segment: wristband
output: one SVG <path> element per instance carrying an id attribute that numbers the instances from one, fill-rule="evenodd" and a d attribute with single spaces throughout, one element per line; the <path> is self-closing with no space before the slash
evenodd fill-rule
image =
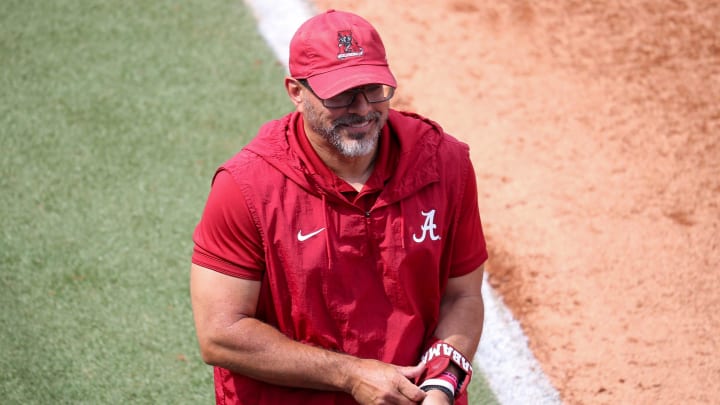
<path id="1" fill-rule="evenodd" d="M 431 378 L 426 380 L 421 384 L 419 388 L 424 390 L 425 387 L 440 387 L 444 388 L 446 392 L 452 393 L 453 399 L 456 388 L 452 384 L 444 379 L 435 378 Z"/>
<path id="2" fill-rule="evenodd" d="M 425 368 L 417 381 L 422 382 L 427 380 L 440 378 L 447 369 L 450 364 L 454 364 L 465 373 L 457 379 L 458 381 L 454 393 L 455 397 L 466 391 L 472 377 L 473 370 L 472 365 L 464 356 L 451 345 L 441 340 L 436 340 L 422 356 L 421 363 L 425 363 Z"/>
<path id="3" fill-rule="evenodd" d="M 421 391 L 427 392 L 431 390 L 438 390 L 443 392 L 448 398 L 451 404 L 455 403 L 454 402 L 455 397 L 453 391 L 452 391 L 447 387 L 443 385 L 440 385 L 424 384 L 420 386 Z"/>
<path id="4" fill-rule="evenodd" d="M 441 373 L 440 378 L 445 379 L 446 379 L 452 383 L 454 387 L 454 392 L 459 384 L 459 382 L 457 376 L 447 371 L 445 371 Z"/>

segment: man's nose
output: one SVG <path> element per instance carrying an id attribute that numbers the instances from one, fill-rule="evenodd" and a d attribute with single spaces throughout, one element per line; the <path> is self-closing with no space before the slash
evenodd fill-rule
<path id="1" fill-rule="evenodd" d="M 364 115 L 371 110 L 371 104 L 367 99 L 366 95 L 362 91 L 358 91 L 360 92 L 355 93 L 352 103 L 348 107 L 348 111 L 353 112 L 359 115 Z"/>

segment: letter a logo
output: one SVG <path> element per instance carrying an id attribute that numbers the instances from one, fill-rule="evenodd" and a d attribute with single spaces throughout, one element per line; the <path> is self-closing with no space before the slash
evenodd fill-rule
<path id="1" fill-rule="evenodd" d="M 437 226 L 434 222 L 435 209 L 434 209 L 427 212 L 422 211 L 421 214 L 425 217 L 425 221 L 421 228 L 423 234 L 419 237 L 413 234 L 413 239 L 416 243 L 420 243 L 424 241 L 428 233 L 429 233 L 431 240 L 436 241 L 442 238 L 434 233 Z"/>

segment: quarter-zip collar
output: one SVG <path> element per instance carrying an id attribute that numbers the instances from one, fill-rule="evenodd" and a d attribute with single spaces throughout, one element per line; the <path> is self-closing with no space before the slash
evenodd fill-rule
<path id="1" fill-rule="evenodd" d="M 383 127 L 379 142 L 380 151 L 377 158 L 374 171 L 365 187 L 369 189 L 383 188 L 374 207 L 391 204 L 412 194 L 426 185 L 439 180 L 437 161 L 438 146 L 443 140 L 443 132 L 439 125 L 432 121 L 415 114 L 400 112 L 390 109 L 388 123 Z M 322 161 L 309 143 L 303 129 L 301 113 L 293 112 L 278 120 L 272 121 L 263 126 L 256 137 L 246 146 L 247 150 L 261 157 L 291 180 L 309 192 L 319 196 L 324 195 L 328 201 L 340 201 L 348 203 L 341 193 L 348 184 L 332 172 Z"/>

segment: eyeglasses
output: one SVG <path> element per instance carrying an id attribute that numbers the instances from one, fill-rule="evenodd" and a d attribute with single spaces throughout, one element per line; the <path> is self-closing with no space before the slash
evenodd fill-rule
<path id="1" fill-rule="evenodd" d="M 329 98 L 325 99 L 320 98 L 313 90 L 306 79 L 298 79 L 298 82 L 311 91 L 313 95 L 319 99 L 326 108 L 334 109 L 345 108 L 353 104 L 357 95 L 362 93 L 367 102 L 371 104 L 385 102 L 389 100 L 393 97 L 395 89 L 391 86 L 379 84 L 372 84 L 348 90 Z"/>

